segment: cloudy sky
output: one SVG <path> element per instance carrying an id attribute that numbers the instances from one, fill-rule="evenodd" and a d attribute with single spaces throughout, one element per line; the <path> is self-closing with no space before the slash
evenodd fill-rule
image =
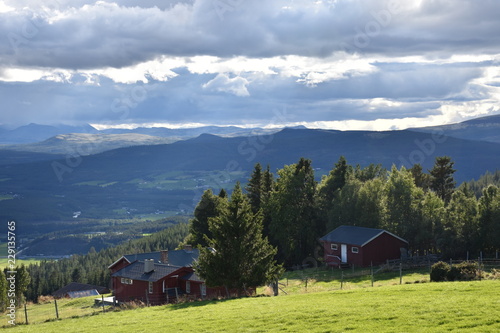
<path id="1" fill-rule="evenodd" d="M 313 128 L 384 130 L 455 122 L 480 116 L 500 113 L 500 1 L 496 0 L 370 0 L 126 0 L 104 1 L 78 0 L 0 0 L 0 124 L 11 126 L 34 122 L 45 124 L 73 124 L 90 123 L 97 127 L 169 126 L 176 127 L 206 124 L 252 126 L 304 125 Z"/>

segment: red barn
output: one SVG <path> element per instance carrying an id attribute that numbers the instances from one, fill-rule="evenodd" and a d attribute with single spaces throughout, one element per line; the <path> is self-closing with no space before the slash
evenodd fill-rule
<path id="1" fill-rule="evenodd" d="M 405 240 L 385 230 L 352 226 L 341 226 L 319 239 L 324 245 L 324 258 L 326 263 L 331 266 L 339 266 L 343 264 L 354 265 L 360 267 L 366 267 L 372 264 L 380 264 L 388 260 L 401 258 L 401 254 L 408 248 L 408 242 Z"/>
<path id="2" fill-rule="evenodd" d="M 125 255 L 108 267 L 111 271 L 112 287 L 116 300 L 120 302 L 135 301 L 139 300 L 152 305 L 157 305 L 176 301 L 180 298 L 194 299 L 203 298 L 213 298 L 224 294 L 223 288 L 207 288 L 203 280 L 195 274 L 192 264 L 199 256 L 199 250 L 188 247 L 183 250 L 169 251 L 161 251 L 148 253 Z"/>

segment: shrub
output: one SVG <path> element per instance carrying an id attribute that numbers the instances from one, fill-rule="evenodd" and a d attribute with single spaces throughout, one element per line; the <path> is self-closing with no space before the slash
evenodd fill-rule
<path id="1" fill-rule="evenodd" d="M 450 266 L 446 263 L 442 261 L 440 261 L 432 265 L 430 275 L 430 280 L 434 282 L 446 281 L 450 270 Z"/>
<path id="2" fill-rule="evenodd" d="M 463 262 L 454 266 L 453 265 L 452 270 L 456 271 L 456 275 L 454 280 L 465 281 L 475 280 L 478 275 L 478 268 L 476 263 L 472 262 Z M 451 274 L 451 269 L 450 272 Z"/>

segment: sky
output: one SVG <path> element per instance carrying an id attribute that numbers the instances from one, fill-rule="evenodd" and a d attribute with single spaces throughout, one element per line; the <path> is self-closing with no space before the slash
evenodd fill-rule
<path id="1" fill-rule="evenodd" d="M 385 130 L 445 124 L 500 113 L 500 0 L 317 0 L 127 0 L 105 1 L 75 0 L 0 0 L 0 125 L 13 127 L 30 123 L 49 124 L 91 124 L 97 128 L 146 126 L 191 127 L 204 125 L 277 127 L 303 125 L 308 127 L 347 130 Z"/>

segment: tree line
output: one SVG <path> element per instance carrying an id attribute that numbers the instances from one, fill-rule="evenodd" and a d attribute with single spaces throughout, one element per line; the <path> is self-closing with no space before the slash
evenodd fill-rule
<path id="1" fill-rule="evenodd" d="M 317 181 L 311 160 L 301 158 L 297 163 L 285 166 L 274 175 L 267 166 L 265 170 L 257 163 L 245 188 L 245 197 L 253 214 L 261 216 L 263 238 L 268 240 L 272 249 L 276 250 L 275 259 L 287 267 L 298 264 L 308 257 L 320 257 L 322 248 L 318 241 L 321 236 L 341 225 L 350 225 L 384 229 L 409 241 L 409 250 L 415 254 L 433 253 L 455 258 L 478 255 L 480 251 L 491 254 L 500 249 L 500 191 L 497 185 L 485 184 L 478 197 L 466 182 L 457 188 L 453 175 L 456 171 L 451 157 L 444 156 L 436 158 L 433 168 L 425 172 L 419 163 L 410 168 L 393 166 L 389 171 L 375 164 L 364 167 L 349 165 L 344 157 L 340 157 L 330 172 Z M 217 195 L 210 189 L 204 192 L 194 212 L 194 216 L 189 225 L 189 235 L 184 242 L 205 247 L 217 244 L 216 220 L 227 214 L 228 194 L 224 189 Z"/>
<path id="2" fill-rule="evenodd" d="M 110 277 L 108 266 L 125 254 L 141 253 L 157 251 L 164 249 L 174 249 L 188 234 L 187 218 L 173 218 L 170 226 L 166 229 L 143 238 L 130 240 L 116 246 L 107 248 L 97 252 L 92 247 L 87 255 L 74 255 L 69 258 L 61 259 L 56 261 L 48 260 L 26 266 L 22 265 L 17 270 L 23 283 L 16 283 L 16 292 L 17 304 L 21 305 L 25 300 L 37 302 L 39 296 L 50 294 L 71 282 L 78 282 L 101 286 L 110 286 Z M 7 299 L 4 285 L 0 282 L 0 311 L 4 305 Z M 0 280 L 3 280 L 1 275 L 0 271 Z M 25 275 L 28 282 L 24 279 Z"/>

